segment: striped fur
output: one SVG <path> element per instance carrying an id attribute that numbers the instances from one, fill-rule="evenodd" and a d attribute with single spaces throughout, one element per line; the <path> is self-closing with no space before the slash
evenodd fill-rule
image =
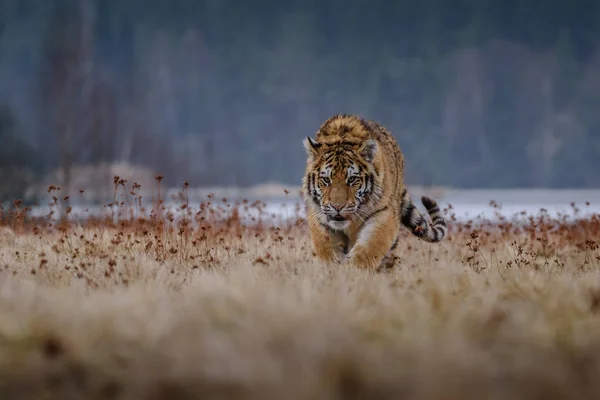
<path id="1" fill-rule="evenodd" d="M 308 136 L 304 141 L 307 157 L 305 174 L 302 180 L 302 193 L 307 206 L 307 216 L 314 248 L 318 258 L 324 261 L 336 261 L 345 260 L 355 266 L 372 269 L 388 264 L 397 258 L 395 254 L 398 247 L 400 229 L 405 226 L 417 237 L 428 242 L 439 242 L 447 236 L 447 225 L 436 202 L 428 197 L 422 197 L 422 202 L 432 220 L 432 226 L 413 204 L 404 184 L 404 157 L 393 136 L 380 124 L 351 115 L 341 114 L 330 118 L 321 125 L 314 140 Z"/>
<path id="2" fill-rule="evenodd" d="M 402 224 L 407 228 L 416 236 L 428 242 L 440 242 L 447 236 L 447 223 L 443 217 L 440 209 L 436 202 L 429 197 L 425 196 L 421 198 L 422 203 L 425 207 L 432 221 L 432 225 L 428 224 L 427 220 L 415 206 L 407 190 L 403 190 L 400 219 Z"/>

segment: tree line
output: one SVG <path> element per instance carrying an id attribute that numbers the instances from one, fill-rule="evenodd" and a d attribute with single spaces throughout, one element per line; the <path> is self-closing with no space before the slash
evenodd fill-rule
<path id="1" fill-rule="evenodd" d="M 56 169 L 67 187 L 73 166 L 117 162 L 144 166 L 164 175 L 166 185 L 178 185 L 185 179 L 192 185 L 249 185 L 270 181 L 298 185 L 306 158 L 300 140 L 314 133 L 323 120 L 337 112 L 356 113 L 383 123 L 394 133 L 406 155 L 406 177 L 409 184 L 467 187 L 596 187 L 600 182 L 600 112 L 600 3 L 589 0 L 568 3 L 554 0 L 396 0 L 323 1 L 147 0 L 0 0 L 0 135 L 2 139 L 0 175 L 11 196 L 24 190 L 7 181 L 29 182 Z"/>

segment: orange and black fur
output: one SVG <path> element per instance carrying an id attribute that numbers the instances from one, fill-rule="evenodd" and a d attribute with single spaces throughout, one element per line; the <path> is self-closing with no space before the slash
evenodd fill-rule
<path id="1" fill-rule="evenodd" d="M 389 266 L 393 261 L 401 226 L 408 228 L 414 235 L 428 242 L 439 242 L 447 236 L 447 225 L 437 204 L 433 199 L 423 196 L 421 200 L 432 220 L 432 226 L 413 204 L 404 184 L 404 157 L 394 137 L 380 124 L 351 115 L 341 114 L 330 118 L 322 124 L 314 140 L 308 136 L 303 142 L 308 155 L 305 174 L 302 180 L 302 193 L 307 206 L 307 217 L 314 249 L 318 258 L 327 262 L 346 261 L 353 266 L 370 269 Z"/>

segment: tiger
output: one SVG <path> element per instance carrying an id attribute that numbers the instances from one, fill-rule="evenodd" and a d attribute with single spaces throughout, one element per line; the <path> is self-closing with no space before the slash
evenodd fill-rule
<path id="1" fill-rule="evenodd" d="M 421 201 L 431 219 L 431 225 L 415 206 L 404 182 L 404 155 L 392 134 L 380 123 L 351 114 L 337 114 L 324 121 L 313 138 L 307 136 L 302 140 L 307 155 L 305 172 L 302 178 L 301 194 L 306 207 L 306 216 L 314 254 L 322 262 L 342 262 L 361 269 L 376 270 L 393 266 L 401 227 L 406 228 L 421 240 L 432 243 L 439 242 L 446 238 L 448 230 L 447 223 L 436 201 L 429 196 L 422 196 Z"/>

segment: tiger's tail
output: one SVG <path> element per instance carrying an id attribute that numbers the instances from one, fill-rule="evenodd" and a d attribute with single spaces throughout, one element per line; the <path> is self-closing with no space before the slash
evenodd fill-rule
<path id="1" fill-rule="evenodd" d="M 401 213 L 400 219 L 402 224 L 411 231 L 412 234 L 425 241 L 433 243 L 442 241 L 447 235 L 447 223 L 443 216 L 441 211 L 436 201 L 429 197 L 423 195 L 421 198 L 422 203 L 426 209 L 432 221 L 430 225 L 424 216 L 415 206 L 407 190 L 405 188 L 402 194 Z"/>

